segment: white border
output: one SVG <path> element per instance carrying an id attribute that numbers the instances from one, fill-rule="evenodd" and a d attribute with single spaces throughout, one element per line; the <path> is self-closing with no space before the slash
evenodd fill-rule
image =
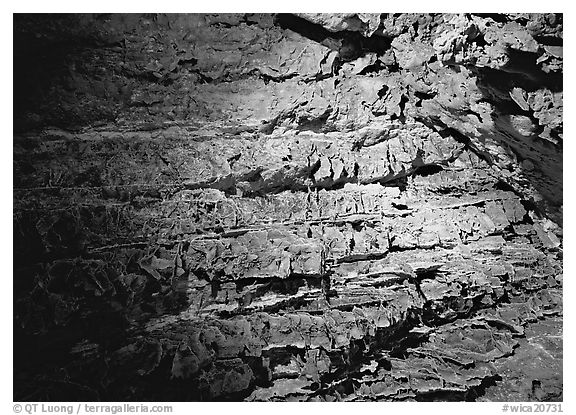
<path id="1" fill-rule="evenodd" d="M 564 219 L 564 350 L 568 351 L 564 356 L 564 398 L 563 409 L 566 414 L 576 413 L 574 407 L 573 382 L 569 368 L 574 367 L 574 358 L 570 352 L 575 345 L 573 331 L 574 315 L 571 297 L 574 292 L 574 259 L 576 252 L 574 248 L 575 220 L 573 215 L 575 198 L 572 188 L 575 162 L 571 157 L 576 155 L 573 115 L 574 105 L 574 32 L 572 8 L 567 5 L 568 1 L 522 1 L 482 0 L 478 2 L 420 1 L 401 2 L 369 1 L 331 2 L 327 1 L 293 0 L 286 2 L 273 1 L 211 2 L 180 1 L 174 2 L 144 0 L 122 4 L 114 0 L 102 0 L 91 2 L 53 0 L 41 2 L 22 1 L 2 5 L 1 24 L 3 48 L 5 58 L 2 68 L 2 78 L 5 82 L 2 111 L 2 128 L 5 133 L 0 141 L 0 182 L 6 198 L 0 203 L 2 232 L 0 246 L 5 272 L 3 284 L 0 319 L 5 340 L 0 343 L 0 353 L 3 365 L 0 412 L 13 414 L 12 363 L 12 257 L 12 146 L 13 124 L 12 102 L 13 98 L 12 69 L 13 43 L 12 13 L 95 12 L 180 12 L 192 13 L 213 12 L 460 12 L 564 12 L 564 47 L 564 102 L 565 110 L 564 137 L 564 182 L 567 186 L 564 197 L 566 215 Z M 347 414 L 351 411 L 370 413 L 437 413 L 445 415 L 501 414 L 502 403 L 384 403 L 326 404 L 320 406 L 316 404 L 266 403 L 173 403 L 175 414 L 227 410 L 249 414 L 260 413 L 289 414 L 294 411 L 315 412 L 326 410 L 331 414 Z"/>

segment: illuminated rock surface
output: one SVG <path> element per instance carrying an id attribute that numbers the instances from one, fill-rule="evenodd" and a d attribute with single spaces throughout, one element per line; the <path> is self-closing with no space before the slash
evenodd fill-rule
<path id="1" fill-rule="evenodd" d="M 72 15 L 57 17 L 21 15 L 15 17 L 14 253 L 15 400 L 185 400 L 312 401 L 396 400 L 562 400 L 562 14 L 482 15 L 370 14 L 350 15 L 245 15 Z"/>

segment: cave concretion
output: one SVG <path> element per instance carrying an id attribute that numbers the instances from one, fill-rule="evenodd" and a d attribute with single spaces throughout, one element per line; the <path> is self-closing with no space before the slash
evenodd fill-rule
<path id="1" fill-rule="evenodd" d="M 562 55 L 563 35 L 562 14 L 513 14 L 199 14 L 15 15 L 14 20 L 14 396 L 14 400 L 265 401 L 445 400 L 562 401 Z"/>

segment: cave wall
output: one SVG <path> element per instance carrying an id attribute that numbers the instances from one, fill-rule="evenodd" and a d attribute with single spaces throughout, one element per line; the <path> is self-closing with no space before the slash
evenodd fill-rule
<path id="1" fill-rule="evenodd" d="M 562 14 L 307 14 L 297 15 L 245 14 L 14 15 L 14 400 L 524 400 L 562 399 Z"/>

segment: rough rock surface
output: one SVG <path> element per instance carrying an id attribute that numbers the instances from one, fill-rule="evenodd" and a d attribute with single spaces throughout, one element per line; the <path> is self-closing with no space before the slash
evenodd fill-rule
<path id="1" fill-rule="evenodd" d="M 457 15 L 446 14 L 132 15 L 15 15 L 14 258 L 14 400 L 159 400 L 338 401 L 371 400 L 562 400 L 562 14 Z"/>

